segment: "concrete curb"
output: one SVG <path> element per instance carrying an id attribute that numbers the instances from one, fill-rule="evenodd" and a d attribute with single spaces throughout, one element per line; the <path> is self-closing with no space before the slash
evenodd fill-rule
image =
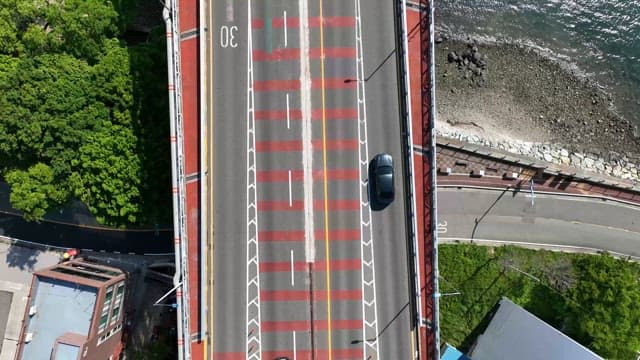
<path id="1" fill-rule="evenodd" d="M 512 245 L 525 248 L 537 250 L 543 249 L 552 251 L 574 253 L 581 253 L 595 255 L 600 255 L 604 253 L 607 253 L 618 259 L 625 259 L 640 263 L 640 257 L 611 251 L 604 249 L 566 245 L 538 243 L 511 241 L 484 239 L 454 238 L 439 237 L 439 243 L 444 244 L 455 244 L 466 243 L 484 246 L 489 246 L 494 247 L 508 245 Z"/>
<path id="2" fill-rule="evenodd" d="M 634 206 L 638 207 L 640 204 L 616 198 L 598 195 L 580 194 L 561 192 L 546 191 L 542 190 L 540 191 L 536 190 L 535 193 L 546 195 L 561 196 L 573 197 L 582 198 L 587 198 L 596 200 L 599 199 L 605 201 L 611 201 L 616 202 L 627 205 Z M 441 185 L 437 185 L 438 188 L 462 188 L 483 190 L 498 191 L 503 191 L 516 188 L 511 186 L 499 187 L 476 185 L 452 184 L 446 184 Z M 520 192 L 527 193 L 527 190 L 520 190 Z"/>

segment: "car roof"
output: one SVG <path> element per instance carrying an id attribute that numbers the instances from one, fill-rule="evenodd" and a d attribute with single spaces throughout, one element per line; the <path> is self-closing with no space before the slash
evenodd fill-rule
<path id="1" fill-rule="evenodd" d="M 390 154 L 382 153 L 376 155 L 376 161 L 378 166 L 385 166 L 383 165 L 389 166 L 393 166 L 393 160 Z"/>

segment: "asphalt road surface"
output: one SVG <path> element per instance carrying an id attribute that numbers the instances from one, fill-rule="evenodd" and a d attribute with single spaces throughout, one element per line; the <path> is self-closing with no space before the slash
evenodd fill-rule
<path id="1" fill-rule="evenodd" d="M 640 208 L 615 201 L 566 196 L 534 194 L 533 202 L 529 192 L 524 192 L 445 188 L 438 188 L 438 218 L 441 239 L 452 238 L 512 241 L 584 247 L 599 249 L 640 257 Z"/>
<path id="2" fill-rule="evenodd" d="M 396 161 L 396 174 L 400 174 L 400 140 L 395 73 L 392 2 L 380 0 L 362 2 L 358 0 L 245 1 L 218 0 L 213 3 L 209 66 L 213 69 L 211 106 L 211 142 L 213 158 L 214 284 L 210 295 L 213 323 L 213 352 L 217 359 L 269 359 L 279 356 L 301 359 L 405 359 L 411 356 L 406 253 L 401 180 L 396 178 L 396 201 L 381 212 L 372 212 L 368 205 L 367 168 L 369 159 L 378 152 L 390 153 Z"/>

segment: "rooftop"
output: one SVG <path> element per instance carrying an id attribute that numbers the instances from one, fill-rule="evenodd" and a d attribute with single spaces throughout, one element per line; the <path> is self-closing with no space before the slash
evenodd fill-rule
<path id="1" fill-rule="evenodd" d="M 576 360 L 601 360 L 601 357 L 514 303 L 507 298 L 503 298 L 500 302 L 498 308 L 486 330 L 478 339 L 473 349 L 469 355 L 473 360 L 492 360 L 509 359 L 532 360 L 536 359 L 559 360 L 569 359 Z"/>
<path id="2" fill-rule="evenodd" d="M 36 313 L 26 319 L 26 337 L 30 332 L 32 336 L 31 341 L 23 346 L 22 359 L 47 359 L 51 356 L 51 352 L 55 345 L 56 339 L 68 333 L 78 334 L 84 337 L 88 335 L 97 294 L 97 289 L 92 287 L 61 280 L 46 277 L 36 274 L 32 290 L 32 304 Z M 56 359 L 70 359 L 66 355 L 72 354 L 74 346 L 59 344 Z"/>

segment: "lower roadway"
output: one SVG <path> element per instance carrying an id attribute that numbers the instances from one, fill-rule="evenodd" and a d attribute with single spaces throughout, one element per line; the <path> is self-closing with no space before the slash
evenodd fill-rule
<path id="1" fill-rule="evenodd" d="M 533 199 L 529 192 L 509 190 L 493 190 L 462 188 L 447 188 L 439 187 L 438 192 L 439 229 L 441 241 L 454 240 L 492 240 L 530 243 L 543 245 L 547 244 L 598 249 L 637 257 L 640 256 L 640 208 L 620 202 L 595 198 L 561 195 L 554 195 L 535 193 Z"/>

